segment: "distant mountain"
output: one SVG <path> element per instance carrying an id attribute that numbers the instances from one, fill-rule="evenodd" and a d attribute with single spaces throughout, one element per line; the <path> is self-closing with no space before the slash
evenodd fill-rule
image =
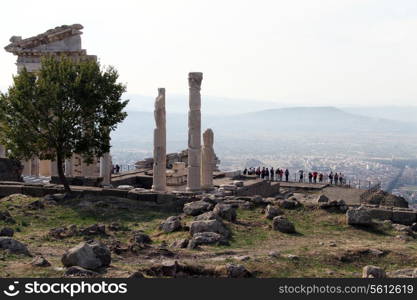
<path id="1" fill-rule="evenodd" d="M 369 117 L 380 118 L 388 119 L 397 121 L 406 122 L 417 123 L 417 106 L 385 106 L 373 107 L 369 106 L 367 107 L 347 107 L 341 108 L 345 111 L 351 113 L 365 116 Z"/>
<path id="2" fill-rule="evenodd" d="M 293 107 L 291 108 L 271 109 L 224 118 L 214 121 L 212 125 L 218 131 L 223 131 L 224 133 L 243 132 L 247 135 L 253 135 L 265 133 L 274 133 L 278 135 L 283 132 L 297 134 L 304 134 L 313 132 L 318 134 L 337 133 L 376 133 L 380 132 L 389 133 L 408 132 L 417 130 L 417 124 L 413 124 L 386 119 L 363 116 L 350 113 L 334 107 Z"/>
<path id="3" fill-rule="evenodd" d="M 249 99 L 241 99 L 206 96 L 203 92 L 202 99 L 202 113 L 210 115 L 232 115 L 252 112 L 258 110 L 282 107 L 284 104 L 277 104 L 273 102 L 261 101 L 257 101 Z M 154 108 L 154 103 L 155 97 L 136 94 L 125 94 L 123 98 L 130 99 L 127 110 L 132 111 L 152 112 Z M 188 112 L 188 95 L 183 95 L 171 94 L 167 90 L 166 97 L 166 109 L 168 113 L 178 113 L 183 114 Z"/>
<path id="4" fill-rule="evenodd" d="M 213 128 L 216 138 L 230 143 L 228 148 L 233 149 L 233 140 L 246 141 L 252 140 L 269 139 L 276 137 L 289 136 L 298 137 L 315 135 L 322 136 L 329 134 L 337 135 L 374 134 L 382 133 L 384 134 L 413 133 L 417 132 L 417 124 L 364 116 L 355 114 L 333 107 L 294 107 L 290 108 L 272 109 L 230 116 L 214 116 L 202 113 L 202 128 Z M 145 112 L 129 111 L 127 119 L 122 123 L 112 135 L 113 145 L 118 148 L 127 147 L 145 147 L 151 150 L 153 137 L 154 119 L 152 112 Z M 187 114 L 167 113 L 167 137 L 169 146 L 174 151 L 184 149 L 186 145 L 188 120 Z"/>

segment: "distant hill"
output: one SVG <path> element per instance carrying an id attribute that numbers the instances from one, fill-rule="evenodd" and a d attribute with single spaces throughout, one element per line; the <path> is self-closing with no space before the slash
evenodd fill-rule
<path id="1" fill-rule="evenodd" d="M 202 129 L 210 128 L 214 130 L 217 142 L 223 140 L 223 146 L 233 151 L 234 147 L 233 141 L 241 141 L 269 139 L 276 137 L 288 136 L 299 137 L 315 135 L 322 136 L 329 134 L 341 136 L 345 134 L 353 135 L 358 134 L 373 135 L 378 133 L 389 134 L 417 133 L 417 124 L 364 116 L 355 114 L 333 107 L 293 107 L 291 108 L 271 109 L 229 116 L 214 116 L 203 113 L 202 120 Z M 113 145 L 117 147 L 134 147 L 152 149 L 154 118 L 152 112 L 143 112 L 129 111 L 127 118 L 112 135 Z M 167 139 L 172 152 L 186 148 L 187 134 L 187 113 L 167 113 Z"/>
<path id="2" fill-rule="evenodd" d="M 406 122 L 417 123 L 417 106 L 386 106 L 374 107 L 347 107 L 343 108 L 344 111 L 360 115 L 377 118 L 381 118 L 393 120 L 397 121 Z"/>

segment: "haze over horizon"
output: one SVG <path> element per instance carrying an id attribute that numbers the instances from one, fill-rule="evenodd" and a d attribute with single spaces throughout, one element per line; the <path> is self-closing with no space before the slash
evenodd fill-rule
<path id="1" fill-rule="evenodd" d="M 191 1 L 187 0 L 169 1 L 119 1 L 116 6 L 112 1 L 87 1 L 74 0 L 71 5 L 49 0 L 15 2 L 7 0 L 0 28 L 0 46 L 6 46 L 11 36 L 20 35 L 24 38 L 30 37 L 62 24 L 80 23 L 84 26 L 83 47 L 91 54 L 98 56 L 102 64 L 115 66 L 119 70 L 121 81 L 127 84 L 129 93 L 154 98 L 158 87 L 166 87 L 167 99 L 188 94 L 187 73 L 192 70 L 205 73 L 202 88 L 203 99 L 228 99 L 232 102 L 236 99 L 247 99 L 261 107 L 304 106 L 340 106 L 414 105 L 417 94 L 417 37 L 414 33 L 417 28 L 417 2 L 410 0 L 391 1 L 387 0 L 354 0 L 236 1 Z M 12 83 L 12 74 L 16 74 L 15 57 L 2 49 L 0 55 L 0 90 L 4 91 Z M 142 105 L 133 100 L 129 109 Z"/>

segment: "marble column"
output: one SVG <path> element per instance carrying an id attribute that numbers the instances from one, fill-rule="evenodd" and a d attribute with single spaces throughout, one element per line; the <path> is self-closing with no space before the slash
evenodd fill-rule
<path id="1" fill-rule="evenodd" d="M 6 158 L 6 148 L 2 145 L 0 145 L 0 158 Z"/>
<path id="2" fill-rule="evenodd" d="M 65 163 L 64 161 L 65 167 L 65 176 L 68 177 L 73 177 L 73 159 L 72 157 L 70 158 L 65 159 Z"/>
<path id="3" fill-rule="evenodd" d="M 51 178 L 53 176 L 59 176 L 58 171 L 57 161 L 56 160 L 52 160 L 50 163 L 50 174 Z"/>
<path id="4" fill-rule="evenodd" d="M 201 171 L 202 189 L 213 189 L 213 180 L 214 162 L 215 158 L 213 146 L 214 142 L 214 134 L 211 129 L 207 129 L 203 134 L 203 138 L 202 157 Z"/>
<path id="5" fill-rule="evenodd" d="M 105 185 L 110 185 L 111 183 L 111 171 L 110 167 L 111 163 L 110 153 L 105 153 L 100 159 L 100 177 L 104 178 L 103 179 L 102 184 Z"/>
<path id="6" fill-rule="evenodd" d="M 166 121 L 165 98 L 165 88 L 158 88 L 158 95 L 155 100 L 154 116 L 155 120 L 156 127 L 154 130 L 154 139 L 153 162 L 153 181 L 152 190 L 157 191 L 166 191 Z"/>
<path id="7" fill-rule="evenodd" d="M 201 72 L 191 72 L 188 77 L 189 87 L 189 103 L 188 126 L 188 160 L 187 191 L 199 191 L 201 188 L 201 171 L 200 167 L 201 163 L 201 97 L 200 92 L 203 75 Z"/>

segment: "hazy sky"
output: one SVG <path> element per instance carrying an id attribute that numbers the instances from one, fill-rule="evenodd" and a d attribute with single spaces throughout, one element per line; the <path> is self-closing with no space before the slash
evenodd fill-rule
<path id="1" fill-rule="evenodd" d="M 32 36 L 59 25 L 80 23 L 84 26 L 83 47 L 91 54 L 97 55 L 103 64 L 115 66 L 120 72 L 121 80 L 128 84 L 128 92 L 155 96 L 157 87 L 166 87 L 168 94 L 187 94 L 187 72 L 192 71 L 204 72 L 203 95 L 311 105 L 382 104 L 416 104 L 417 95 L 417 0 L 411 0 L 242 0 L 179 0 L 107 1 L 77 0 L 67 1 L 47 0 L 27 1 L 1 0 L 0 45 L 5 47 L 12 35 L 20 35 L 24 38 Z M 4 91 L 11 83 L 12 75 L 16 70 L 15 62 L 16 57 L 0 48 L 0 89 Z"/>

